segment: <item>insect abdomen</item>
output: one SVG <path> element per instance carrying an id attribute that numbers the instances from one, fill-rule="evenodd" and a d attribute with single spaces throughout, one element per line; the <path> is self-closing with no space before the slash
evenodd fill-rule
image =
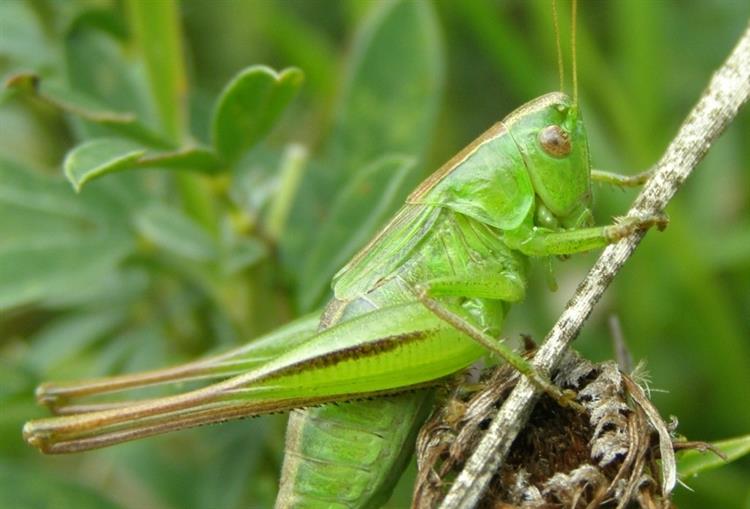
<path id="1" fill-rule="evenodd" d="M 390 497 L 390 490 L 383 490 L 381 486 L 392 486 L 400 475 L 411 454 L 411 448 L 402 445 L 413 443 L 415 434 L 430 408 L 430 389 L 424 389 L 387 397 L 319 407 L 293 412 L 290 416 L 287 432 L 285 457 L 280 489 L 275 508 L 367 508 L 380 506 Z M 386 470 L 382 465 L 391 465 Z"/>

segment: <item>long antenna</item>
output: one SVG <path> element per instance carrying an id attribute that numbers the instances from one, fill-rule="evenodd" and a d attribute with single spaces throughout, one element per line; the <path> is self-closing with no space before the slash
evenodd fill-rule
<path id="1" fill-rule="evenodd" d="M 560 83 L 560 90 L 562 93 L 564 86 L 564 71 L 563 58 L 561 46 L 561 40 L 558 17 L 557 0 L 552 0 L 552 9 L 553 23 L 555 34 L 558 68 Z"/>
<path id="2" fill-rule="evenodd" d="M 571 13 L 571 48 L 573 91 L 573 102 L 576 106 L 578 103 L 578 91 L 577 68 L 576 43 L 576 29 L 577 7 L 577 0 L 572 0 Z M 559 35 L 558 37 L 558 49 L 559 47 Z"/>

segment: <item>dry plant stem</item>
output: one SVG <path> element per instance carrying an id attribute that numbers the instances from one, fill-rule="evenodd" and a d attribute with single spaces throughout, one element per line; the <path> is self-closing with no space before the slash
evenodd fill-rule
<path id="1" fill-rule="evenodd" d="M 702 160 L 712 143 L 727 127 L 750 96 L 750 24 L 724 64 L 717 70 L 706 89 L 655 168 L 653 177 L 649 180 L 629 211 L 628 216 L 640 217 L 649 214 L 660 213 L 698 163 Z M 474 508 L 482 497 L 491 479 L 505 459 L 514 440 L 527 421 L 539 392 L 527 379 L 523 378 L 502 406 L 487 432 L 451 488 L 441 505 L 441 509 Z M 568 345 L 578 334 L 584 322 L 614 277 L 639 244 L 645 233 L 641 231 L 606 248 L 577 290 L 534 358 L 533 363 L 543 374 L 548 375 L 561 359 Z"/>

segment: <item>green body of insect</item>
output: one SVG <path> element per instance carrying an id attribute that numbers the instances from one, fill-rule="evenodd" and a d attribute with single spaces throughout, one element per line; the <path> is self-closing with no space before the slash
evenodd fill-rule
<path id="1" fill-rule="evenodd" d="M 564 94 L 551 93 L 526 104 L 487 131 L 418 187 L 392 220 L 333 280 L 334 295 L 320 319 L 305 318 L 249 345 L 223 355 L 176 368 L 98 381 L 41 386 L 38 398 L 64 416 L 29 422 L 23 430 L 28 441 L 46 452 L 74 452 L 180 428 L 273 411 L 306 407 L 291 414 L 277 507 L 376 507 L 387 498 L 411 452 L 410 441 L 429 408 L 429 384 L 463 369 L 487 352 L 479 338 L 451 326 L 426 304 L 423 295 L 452 315 L 497 339 L 510 304 L 524 298 L 528 256 L 562 255 L 599 247 L 656 222 L 652 219 L 591 228 L 590 193 L 591 173 L 586 136 L 577 107 Z M 107 404 L 73 405 L 74 398 L 151 384 L 211 377 L 225 380 L 188 393 L 152 400 Z M 510 352 L 506 357 L 528 375 L 535 372 Z M 350 401 L 339 405 L 310 406 L 330 401 Z M 360 398 L 389 394 L 389 398 Z"/>
<path id="2" fill-rule="evenodd" d="M 555 93 L 528 104 L 493 127 L 434 174 L 418 188 L 388 226 L 334 278 L 334 298 L 328 305 L 321 321 L 321 328 L 397 304 L 414 303 L 414 287 L 426 286 L 461 315 L 493 336 L 498 337 L 509 304 L 524 298 L 527 258 L 517 247 L 534 235 L 536 217 L 580 227 L 590 220 L 587 205 L 590 200 L 588 150 L 582 124 L 567 99 Z M 378 506 L 387 496 L 411 451 L 402 441 L 418 428 L 427 394 L 423 391 L 386 399 L 295 411 L 290 418 L 282 483 L 277 508 L 317 504 L 322 507 Z M 453 330 L 445 329 L 445 343 L 431 339 L 428 352 L 404 352 L 413 367 L 423 365 L 424 373 L 438 378 L 471 363 L 483 354 L 482 348 Z M 547 154 L 541 146 L 538 133 L 549 126 L 559 126 L 560 132 L 550 133 L 553 145 Z M 408 349 L 407 341 L 423 341 L 404 337 L 400 348 Z M 539 200 L 543 192 L 548 200 Z"/>

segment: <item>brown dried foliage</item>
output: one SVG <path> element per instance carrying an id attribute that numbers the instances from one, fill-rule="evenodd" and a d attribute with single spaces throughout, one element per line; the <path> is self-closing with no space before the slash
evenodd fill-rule
<path id="1" fill-rule="evenodd" d="M 480 504 L 481 508 L 593 508 L 600 507 L 661 509 L 671 507 L 669 493 L 660 485 L 670 466 L 660 464 L 659 436 L 655 428 L 667 426 L 662 422 L 652 422 L 643 406 L 649 404 L 629 389 L 633 382 L 612 363 L 593 364 L 570 352 L 561 364 L 553 381 L 560 387 L 577 391 L 577 399 L 586 409 L 585 413 L 562 407 L 545 395 L 538 402 L 527 425 L 515 441 L 506 462 L 494 476 L 490 488 Z M 421 430 L 417 443 L 418 475 L 412 507 L 420 509 L 437 507 L 466 460 L 471 454 L 497 410 L 519 379 L 519 374 L 507 366 L 500 366 L 471 387 L 460 383 Z"/>

